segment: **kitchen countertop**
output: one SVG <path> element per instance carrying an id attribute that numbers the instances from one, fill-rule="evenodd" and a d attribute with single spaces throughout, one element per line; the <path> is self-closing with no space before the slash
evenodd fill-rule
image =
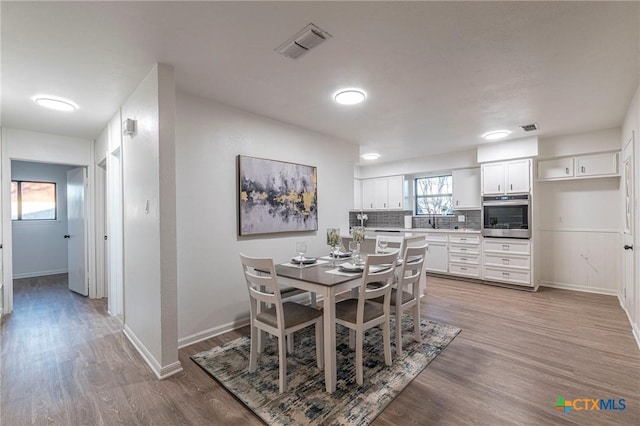
<path id="1" fill-rule="evenodd" d="M 388 235 L 392 235 L 392 233 L 449 233 L 463 233 L 480 234 L 481 231 L 478 229 L 464 229 L 424 228 L 402 228 L 380 227 L 370 227 L 365 228 L 365 232 L 370 235 L 374 234 L 379 233 L 383 234 L 385 231 L 389 231 Z M 375 232 L 377 231 L 383 231 L 383 232 Z"/>

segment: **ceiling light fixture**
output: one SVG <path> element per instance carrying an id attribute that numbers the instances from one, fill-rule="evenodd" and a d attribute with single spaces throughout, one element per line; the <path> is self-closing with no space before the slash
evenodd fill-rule
<path id="1" fill-rule="evenodd" d="M 494 140 L 501 139 L 508 136 L 511 132 L 507 130 L 498 130 L 494 131 L 488 132 L 482 135 L 482 137 L 486 140 Z"/>
<path id="2" fill-rule="evenodd" d="M 338 103 L 344 105 L 353 105 L 358 104 L 362 102 L 366 99 L 366 94 L 363 90 L 354 88 L 348 89 L 342 89 L 334 94 L 334 100 Z"/>
<path id="3" fill-rule="evenodd" d="M 376 153 L 366 153 L 362 155 L 361 158 L 365 160 L 376 160 L 380 158 L 381 156 L 380 154 Z"/>
<path id="4" fill-rule="evenodd" d="M 43 96 L 39 95 L 32 98 L 34 102 L 43 107 L 60 111 L 69 112 L 75 111 L 79 107 L 74 102 L 66 99 L 56 97 L 48 96 Z"/>

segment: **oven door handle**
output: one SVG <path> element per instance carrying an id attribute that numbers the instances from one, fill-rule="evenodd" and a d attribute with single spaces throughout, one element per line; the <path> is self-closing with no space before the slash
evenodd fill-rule
<path id="1" fill-rule="evenodd" d="M 514 201 L 501 201 L 497 202 L 483 202 L 483 206 L 528 206 L 530 202 Z"/>

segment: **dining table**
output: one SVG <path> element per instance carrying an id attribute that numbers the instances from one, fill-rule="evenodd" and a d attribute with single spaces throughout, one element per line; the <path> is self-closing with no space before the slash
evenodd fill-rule
<path id="1" fill-rule="evenodd" d="M 326 392 L 331 393 L 335 392 L 337 381 L 336 358 L 336 295 L 352 290 L 360 285 L 362 272 L 341 272 L 337 266 L 332 266 L 332 262 L 318 262 L 317 264 L 297 266 L 289 264 L 278 264 L 274 267 L 280 284 L 322 295 L 324 343 L 324 363 Z M 341 263 L 350 259 L 343 259 L 335 263 Z"/>

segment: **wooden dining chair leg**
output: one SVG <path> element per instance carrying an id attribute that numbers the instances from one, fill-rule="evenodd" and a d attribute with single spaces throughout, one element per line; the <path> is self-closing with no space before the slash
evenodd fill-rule
<path id="1" fill-rule="evenodd" d="M 396 306 L 395 315 L 395 326 L 396 348 L 396 354 L 401 357 L 403 352 L 402 349 L 402 309 L 397 307 Z"/>
<path id="2" fill-rule="evenodd" d="M 286 373 L 287 369 L 286 366 L 287 362 L 286 343 L 284 338 L 278 338 L 279 352 L 279 392 L 282 393 L 285 391 L 286 385 Z"/>
<path id="3" fill-rule="evenodd" d="M 364 331 L 360 330 L 356 332 L 356 353 L 355 357 L 356 371 L 356 380 L 358 385 L 363 385 L 363 339 Z"/>
<path id="4" fill-rule="evenodd" d="M 287 353 L 292 354 L 293 354 L 294 340 L 294 338 L 293 333 L 291 333 L 286 336 L 287 348 Z"/>
<path id="5" fill-rule="evenodd" d="M 314 292 L 310 292 L 310 300 L 311 306 L 315 307 L 316 305 L 317 300 L 316 293 Z"/>
<path id="6" fill-rule="evenodd" d="M 349 345 L 350 349 L 354 349 L 355 348 L 356 340 L 356 334 L 355 330 L 349 329 Z"/>
<path id="7" fill-rule="evenodd" d="M 412 312 L 413 310 L 413 316 L 414 336 L 414 340 L 419 343 L 421 342 L 421 330 L 420 309 L 419 300 L 413 307 Z"/>
<path id="8" fill-rule="evenodd" d="M 390 324 L 388 318 L 383 324 L 383 334 L 384 350 L 385 362 L 387 366 L 392 366 L 392 361 L 390 340 Z"/>
<path id="9" fill-rule="evenodd" d="M 258 352 L 260 331 L 255 326 L 251 326 L 250 349 L 250 354 L 249 371 L 252 372 L 256 371 L 257 363 Z"/>

